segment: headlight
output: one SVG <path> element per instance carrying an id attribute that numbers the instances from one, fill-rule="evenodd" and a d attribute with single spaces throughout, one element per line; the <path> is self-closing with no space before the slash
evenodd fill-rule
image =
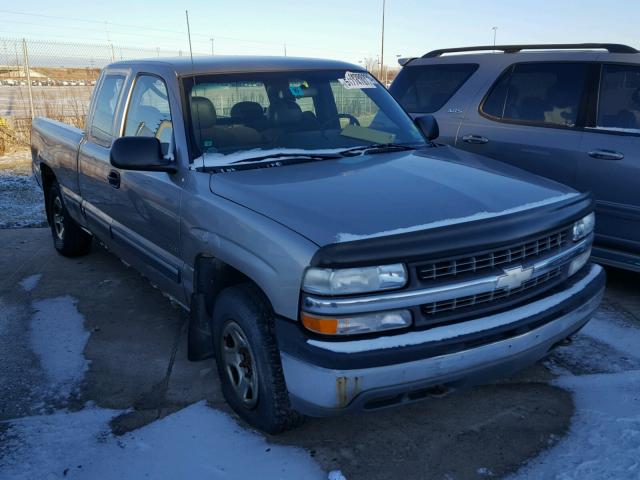
<path id="1" fill-rule="evenodd" d="M 315 332 L 326 335 L 351 335 L 383 331 L 407 327 L 411 325 L 412 321 L 412 313 L 408 310 L 395 310 L 390 311 L 357 315 L 346 317 L 331 318 L 312 315 L 305 312 L 301 312 L 301 319 L 304 326 L 308 329 Z"/>
<path id="2" fill-rule="evenodd" d="M 336 295 L 371 292 L 401 288 L 407 283 L 407 273 L 403 264 L 394 264 L 390 265 L 342 269 L 311 268 L 306 271 L 303 282 L 303 291 L 325 295 Z"/>
<path id="3" fill-rule="evenodd" d="M 577 241 L 585 237 L 590 234 L 594 230 L 595 222 L 595 217 L 594 213 L 591 213 L 574 223 L 573 230 L 573 241 Z"/>

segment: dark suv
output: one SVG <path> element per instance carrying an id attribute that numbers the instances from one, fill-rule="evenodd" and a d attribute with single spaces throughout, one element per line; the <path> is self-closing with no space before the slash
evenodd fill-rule
<path id="1" fill-rule="evenodd" d="M 640 272 L 640 54 L 635 48 L 617 44 L 577 44 L 573 45 L 527 45 L 489 46 L 436 50 L 418 58 L 401 59 L 402 70 L 389 90 L 412 116 L 435 114 L 440 127 L 440 141 L 503 161 L 595 195 L 597 202 L 596 246 L 593 255 L 600 262 Z"/>

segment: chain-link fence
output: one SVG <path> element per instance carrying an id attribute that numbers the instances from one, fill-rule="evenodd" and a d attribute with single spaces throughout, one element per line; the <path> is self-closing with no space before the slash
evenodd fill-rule
<path id="1" fill-rule="evenodd" d="M 112 44 L 92 44 L 70 43 L 0 37 L 0 156 L 5 149 L 15 146 L 28 145 L 31 119 L 36 116 L 45 116 L 81 127 L 83 126 L 92 90 L 101 68 L 114 61 L 138 58 L 187 55 L 189 52 L 126 47 Z"/>
<path id="2" fill-rule="evenodd" d="M 109 63 L 120 60 L 189 55 L 189 51 L 124 47 L 109 43 L 97 44 L 71 43 L 41 40 L 30 40 L 0 36 L 0 156 L 6 150 L 16 147 L 28 147 L 32 117 L 45 116 L 83 128 L 92 90 L 101 69 Z M 357 111 L 363 114 L 372 113 L 373 105 L 363 96 L 348 97 L 342 91 L 339 98 L 342 106 L 351 105 L 351 111 Z"/>

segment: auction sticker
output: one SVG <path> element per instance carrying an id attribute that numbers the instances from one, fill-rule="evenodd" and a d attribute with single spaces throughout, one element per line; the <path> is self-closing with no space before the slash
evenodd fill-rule
<path id="1" fill-rule="evenodd" d="M 347 71 L 344 78 L 337 79 L 346 89 L 357 89 L 376 88 L 376 84 L 372 77 L 368 73 L 362 72 L 351 72 Z"/>

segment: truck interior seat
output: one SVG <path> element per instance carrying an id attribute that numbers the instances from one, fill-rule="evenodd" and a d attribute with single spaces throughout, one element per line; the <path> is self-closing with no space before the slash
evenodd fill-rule
<path id="1" fill-rule="evenodd" d="M 194 129 L 195 140 L 202 151 L 212 148 L 231 148 L 235 146 L 243 146 L 257 144 L 261 143 L 262 137 L 257 130 L 243 125 L 231 125 L 225 126 L 217 124 L 217 115 L 215 107 L 208 97 L 194 96 L 191 99 L 191 116 Z"/>

